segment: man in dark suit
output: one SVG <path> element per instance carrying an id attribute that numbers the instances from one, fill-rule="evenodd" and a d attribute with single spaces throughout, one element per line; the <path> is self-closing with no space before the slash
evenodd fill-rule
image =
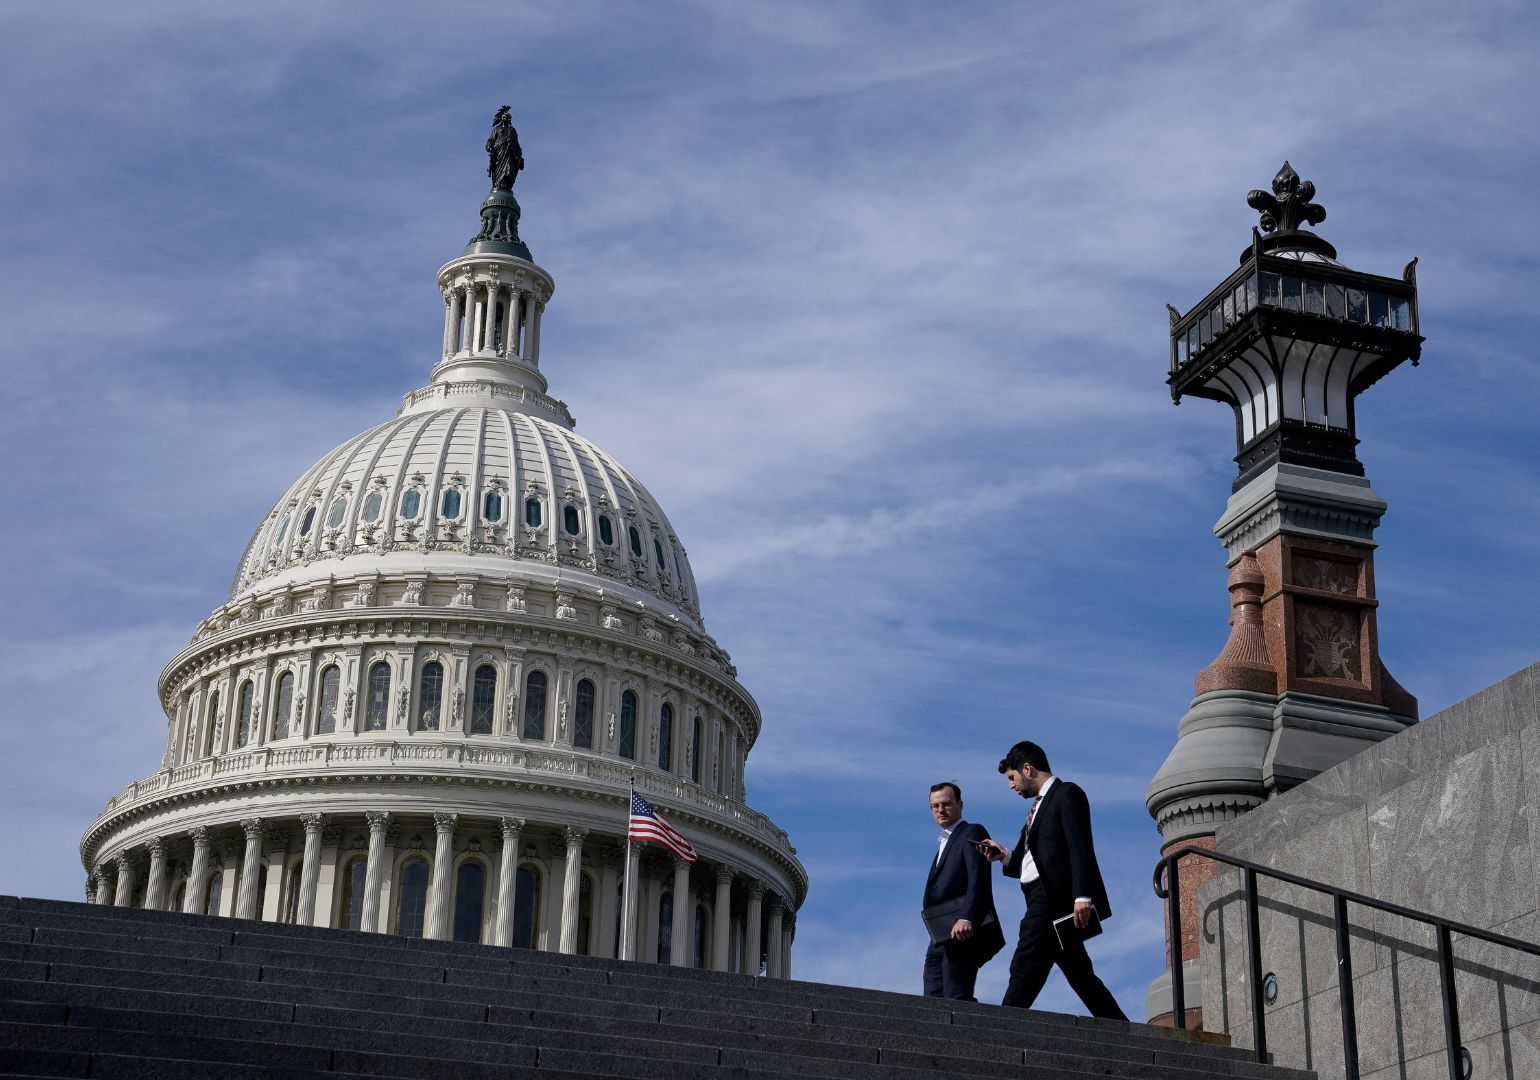
<path id="1" fill-rule="evenodd" d="M 1015 792 L 1034 801 L 1014 849 L 1008 851 L 992 839 L 979 846 L 987 859 L 1002 862 L 1005 875 L 1020 880 L 1027 903 L 1002 1005 L 1029 1008 L 1036 999 L 1053 965 L 1057 965 L 1093 1016 L 1127 1020 L 1126 1016 L 1095 972 L 1082 940 L 1061 945 L 1052 921 L 1070 915 L 1076 928 L 1087 928 L 1096 916 L 1104 920 L 1112 914 L 1094 851 L 1089 804 L 1082 788 L 1053 776 L 1045 752 L 1033 742 L 1022 741 L 1014 745 L 998 766 Z"/>
<path id="2" fill-rule="evenodd" d="M 977 844 L 988 838 L 983 826 L 963 821 L 960 788 L 950 781 L 933 785 L 930 790 L 930 809 L 941 830 L 936 856 L 932 859 L 925 887 L 922 912 L 928 924 L 948 923 L 946 940 L 928 946 L 924 967 L 924 988 L 927 995 L 975 1001 L 974 988 L 978 969 L 1004 947 L 1004 940 L 993 905 L 990 869 Z"/>

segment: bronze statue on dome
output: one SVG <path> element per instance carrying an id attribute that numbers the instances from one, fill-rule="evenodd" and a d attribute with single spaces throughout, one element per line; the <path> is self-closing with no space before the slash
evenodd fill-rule
<path id="1" fill-rule="evenodd" d="M 488 171 L 494 190 L 511 191 L 519 171 L 524 168 L 524 160 L 516 131 L 511 122 L 510 106 L 504 105 L 495 114 L 492 132 L 485 145 L 490 159 Z"/>

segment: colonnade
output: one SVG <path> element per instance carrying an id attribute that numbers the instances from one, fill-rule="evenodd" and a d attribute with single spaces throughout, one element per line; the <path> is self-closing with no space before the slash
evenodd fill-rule
<path id="1" fill-rule="evenodd" d="M 88 882 L 88 898 L 95 903 L 334 927 L 521 946 L 757 974 L 763 968 L 770 977 L 789 979 L 795 916 L 784 897 L 770 884 L 724 862 L 702 863 L 664 856 L 661 849 L 582 827 L 502 817 L 371 811 L 337 815 L 310 812 L 269 819 L 257 817 L 150 838 L 97 863 Z M 408 863 L 426 863 L 426 887 L 415 890 Z M 621 889 L 627 873 L 634 887 Z"/>
<path id="2" fill-rule="evenodd" d="M 446 311 L 443 341 L 443 357 L 490 355 L 538 366 L 540 346 L 540 318 L 545 305 L 537 292 L 520 290 L 518 284 L 508 284 L 495 280 L 469 280 L 456 283 L 445 292 Z"/>

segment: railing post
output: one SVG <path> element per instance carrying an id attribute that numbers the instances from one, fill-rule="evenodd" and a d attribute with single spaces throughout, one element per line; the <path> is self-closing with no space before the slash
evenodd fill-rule
<path id="1" fill-rule="evenodd" d="M 1359 1080 L 1359 1063 L 1350 938 L 1346 897 L 1334 892 L 1333 896 L 1338 970 L 1339 1006 L 1344 1054 L 1345 1080 Z"/>
<path id="2" fill-rule="evenodd" d="M 1447 924 L 1440 922 L 1436 925 L 1441 994 L 1446 1046 L 1446 1054 L 1450 1080 L 1461 1080 L 1461 1038 L 1454 978 L 1451 932 Z"/>
<path id="3" fill-rule="evenodd" d="M 1166 859 L 1166 871 L 1172 1005 L 1172 1026 L 1176 1029 L 1185 1029 L 1185 989 L 1182 968 L 1182 951 L 1180 894 L 1178 870 L 1178 858 L 1173 856 Z"/>
<path id="4" fill-rule="evenodd" d="M 1260 926 L 1256 870 L 1247 867 L 1244 874 L 1247 915 L 1251 1005 L 1254 1043 L 1257 1062 L 1266 1064 L 1268 1059 L 1265 1025 L 1260 939 Z"/>

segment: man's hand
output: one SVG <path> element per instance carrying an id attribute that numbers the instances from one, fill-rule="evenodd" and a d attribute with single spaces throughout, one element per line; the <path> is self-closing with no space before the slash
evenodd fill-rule
<path id="1" fill-rule="evenodd" d="M 1006 860 L 1009 856 L 1009 851 L 992 839 L 986 839 L 975 844 L 977 849 L 989 862 L 1000 862 Z"/>
<path id="2" fill-rule="evenodd" d="M 959 941 L 967 941 L 973 936 L 974 932 L 973 926 L 970 920 L 964 919 L 959 919 L 954 925 L 950 934 L 952 940 Z"/>
<path id="3" fill-rule="evenodd" d="M 1078 901 L 1074 904 L 1073 921 L 1075 927 L 1083 929 L 1090 925 L 1094 916 L 1094 907 L 1090 902 Z"/>

